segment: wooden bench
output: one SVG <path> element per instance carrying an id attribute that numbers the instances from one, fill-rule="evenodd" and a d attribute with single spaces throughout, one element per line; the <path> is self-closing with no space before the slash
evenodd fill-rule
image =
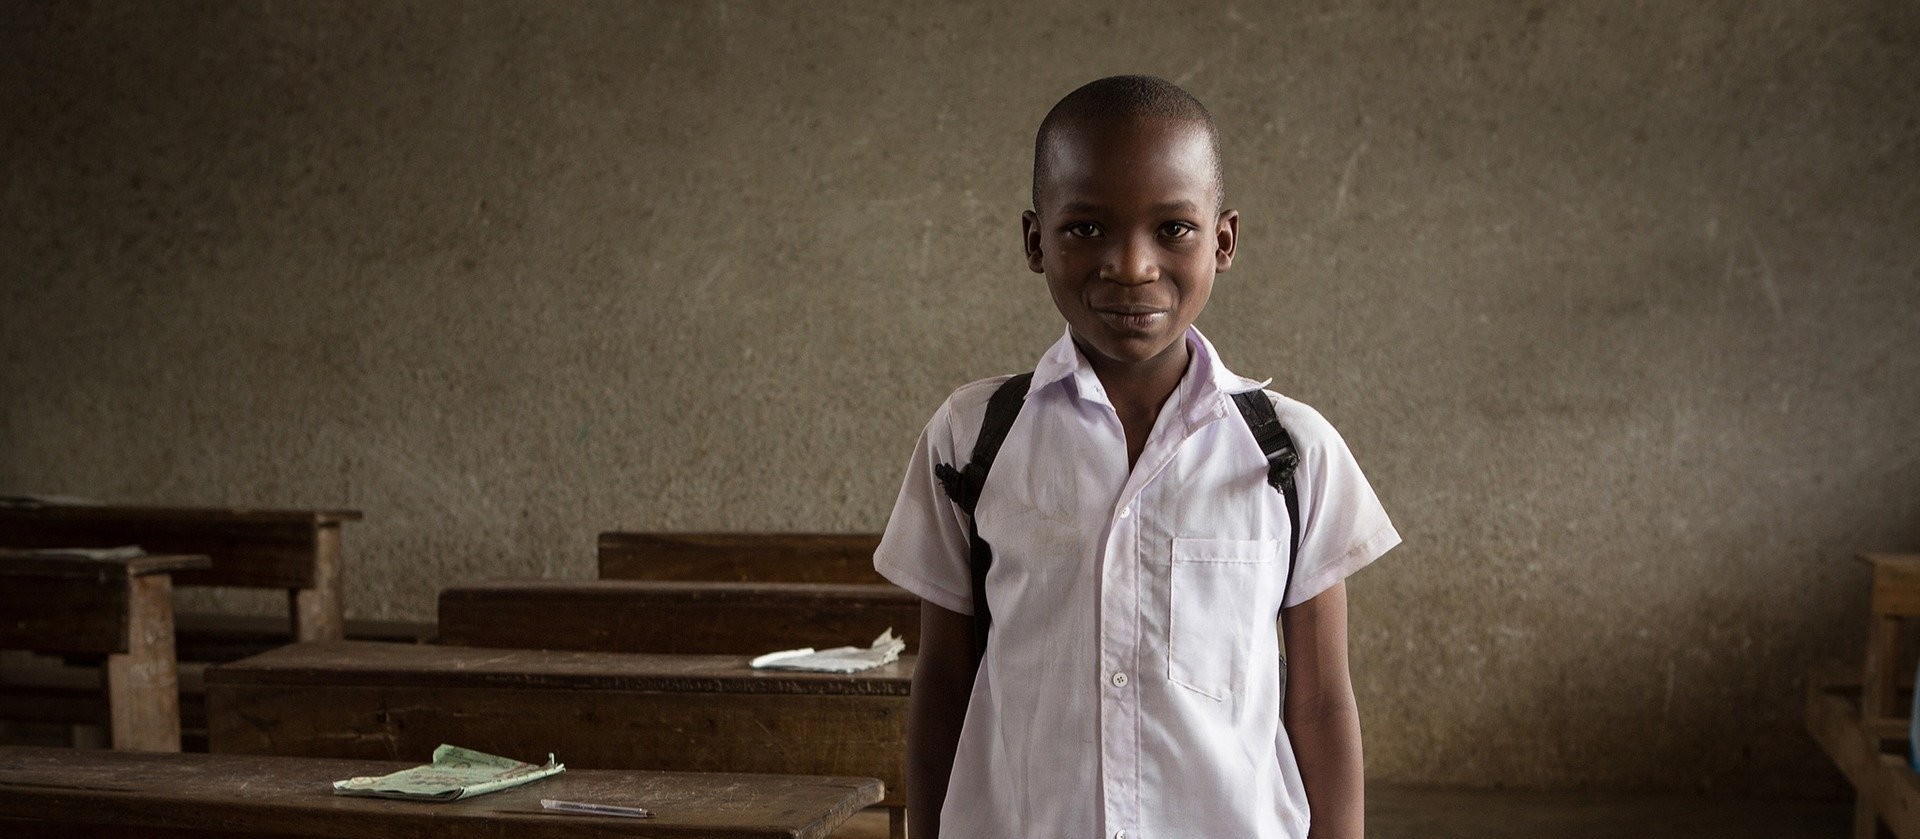
<path id="1" fill-rule="evenodd" d="M 1903 622 L 1920 617 L 1920 555 L 1863 554 L 1860 558 L 1873 568 L 1869 627 L 1862 675 L 1857 681 L 1819 670 L 1810 677 L 1807 722 L 1809 730 L 1857 790 L 1853 836 L 1857 839 L 1874 839 L 1882 823 L 1901 839 L 1920 839 L 1920 777 L 1909 765 L 1908 750 L 1910 706 L 1900 701 L 1903 692 L 1913 684 L 1915 665 L 1901 654 Z"/>
<path id="2" fill-rule="evenodd" d="M 794 647 L 864 646 L 889 628 L 915 650 L 919 617 L 918 599 L 893 585 L 718 582 L 505 580 L 443 589 L 439 599 L 439 630 L 442 643 L 468 646 L 643 653 L 754 655 Z"/>
<path id="3" fill-rule="evenodd" d="M 175 614 L 175 650 L 178 667 L 181 748 L 190 751 L 206 751 L 206 713 L 202 675 L 209 661 L 232 661 L 292 643 L 286 619 L 272 616 L 190 612 Z M 102 674 L 98 665 L 72 664 L 55 657 L 38 656 L 23 660 L 0 659 L 0 720 L 31 724 L 50 729 L 36 738 L 25 729 L 13 732 L 15 738 L 51 742 L 51 727 L 87 726 L 107 718 L 107 703 L 101 691 Z M 435 638 L 436 626 L 430 622 L 349 619 L 345 623 L 347 639 L 403 643 L 429 643 Z"/>
<path id="4" fill-rule="evenodd" d="M 0 504 L 0 547 L 45 548 L 138 545 L 150 553 L 203 554 L 212 560 L 207 567 L 174 574 L 173 585 L 280 589 L 287 592 L 290 617 L 278 619 L 278 630 L 269 628 L 274 620 L 219 614 L 185 613 L 176 616 L 175 656 L 182 662 L 230 660 L 296 640 L 325 640 L 343 638 L 341 531 L 344 522 L 360 520 L 360 512 L 348 510 L 271 510 L 118 505 L 11 498 Z M 31 710 L 46 722 L 86 723 L 95 712 L 97 701 L 90 690 L 62 690 L 39 684 L 45 674 L 29 674 L 27 687 L 16 684 L 19 673 L 7 672 L 8 691 L 17 699 L 24 692 L 34 693 Z M 191 735 L 205 726 L 191 685 L 179 705 L 186 714 L 181 724 Z"/>
<path id="5" fill-rule="evenodd" d="M 401 645 L 345 641 L 293 645 L 206 671 L 211 750 L 223 753 L 383 759 L 422 755 L 444 741 L 507 756 L 556 752 L 570 767 L 871 776 L 886 782 L 886 803 L 898 813 L 904 802 L 906 708 L 913 658 L 852 675 L 749 670 L 745 656 L 688 656 Z"/>
<path id="6" fill-rule="evenodd" d="M 604 532 L 598 538 L 599 578 L 639 580 L 890 584 L 872 568 L 872 558 L 880 540 L 879 534 L 721 533 L 664 533 Z"/>
<path id="7" fill-rule="evenodd" d="M 45 503 L 0 505 L 0 546 L 24 548 L 140 546 L 150 553 L 204 554 L 213 560 L 208 567 L 177 574 L 175 585 L 284 589 L 289 599 L 292 638 L 299 640 L 327 640 L 343 638 L 341 524 L 363 518 L 357 510 L 269 510 Z"/>
<path id="8" fill-rule="evenodd" d="M 527 785 L 456 802 L 430 803 L 333 795 L 330 782 L 348 777 L 385 774 L 426 761 L 424 753 L 407 762 L 195 754 L 146 754 L 59 749 L 0 747 L 0 833 L 10 837 L 240 837 L 516 837 L 520 839 L 581 839 L 585 837 L 716 837 L 720 839 L 817 839 L 881 796 L 881 784 L 871 778 L 580 770 L 571 767 L 563 773 Z M 553 814 L 540 808 L 542 798 L 642 807 L 655 813 L 650 819 Z M 512 755 L 531 760 L 545 758 L 542 751 Z"/>
<path id="9" fill-rule="evenodd" d="M 179 751 L 180 733 L 171 574 L 209 566 L 206 556 L 150 555 L 104 558 L 0 552 L 0 647 L 102 660 L 108 727 L 114 748 L 165 751 Z M 43 706 L 39 697 L 0 691 L 7 705 Z"/>
<path id="10" fill-rule="evenodd" d="M 1920 775 L 1909 766 L 1905 731 L 1896 738 L 1863 724 L 1861 686 L 1856 678 L 1827 671 L 1817 671 L 1810 676 L 1806 717 L 1807 729 L 1857 791 L 1854 837 L 1868 839 L 1880 835 L 1879 826 L 1884 823 L 1893 836 L 1908 839 L 1920 836 Z"/>

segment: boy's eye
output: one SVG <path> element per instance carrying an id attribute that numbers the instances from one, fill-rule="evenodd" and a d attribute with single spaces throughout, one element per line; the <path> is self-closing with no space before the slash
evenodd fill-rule
<path id="1" fill-rule="evenodd" d="M 1081 222 L 1066 226 L 1065 231 L 1070 235 L 1079 238 L 1090 238 L 1098 235 L 1100 231 L 1098 226 L 1090 222 Z"/>
<path id="2" fill-rule="evenodd" d="M 1187 237 L 1198 230 L 1192 225 L 1184 222 L 1170 222 L 1162 227 L 1162 235 L 1175 239 Z"/>

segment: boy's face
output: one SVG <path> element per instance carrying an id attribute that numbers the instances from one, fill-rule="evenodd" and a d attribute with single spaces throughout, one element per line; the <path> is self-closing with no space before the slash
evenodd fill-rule
<path id="1" fill-rule="evenodd" d="M 1044 181 L 1038 185 L 1039 206 L 1023 215 L 1025 247 L 1031 271 L 1046 274 L 1052 298 L 1096 372 L 1150 372 L 1186 364 L 1185 332 L 1208 303 L 1215 274 L 1230 267 L 1237 231 L 1237 212 L 1219 210 L 1214 153 L 1202 126 L 1167 120 L 1130 120 L 1063 125 L 1048 141 Z"/>

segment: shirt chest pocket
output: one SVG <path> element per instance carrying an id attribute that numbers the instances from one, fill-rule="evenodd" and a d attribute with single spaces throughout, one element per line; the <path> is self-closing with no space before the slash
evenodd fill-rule
<path id="1" fill-rule="evenodd" d="M 1278 655 L 1275 624 L 1286 546 L 1278 541 L 1175 538 L 1172 547 L 1169 593 L 1168 679 L 1175 684 L 1220 701 L 1244 687 L 1252 656 Z"/>

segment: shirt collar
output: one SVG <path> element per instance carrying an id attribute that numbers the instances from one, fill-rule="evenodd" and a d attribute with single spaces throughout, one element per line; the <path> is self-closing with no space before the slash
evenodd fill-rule
<path id="1" fill-rule="evenodd" d="M 1190 430 L 1203 426 L 1226 415 L 1232 408 L 1229 404 L 1232 395 L 1264 387 L 1268 382 L 1251 380 L 1233 373 L 1221 362 L 1211 342 L 1195 327 L 1189 326 L 1185 339 L 1192 350 L 1188 368 L 1177 389 L 1179 408 Z M 1070 381 L 1079 398 L 1112 407 L 1104 389 L 1090 365 L 1074 343 L 1069 328 L 1058 341 L 1044 354 L 1035 368 L 1027 394 L 1029 398 L 1045 387 L 1064 380 Z"/>

